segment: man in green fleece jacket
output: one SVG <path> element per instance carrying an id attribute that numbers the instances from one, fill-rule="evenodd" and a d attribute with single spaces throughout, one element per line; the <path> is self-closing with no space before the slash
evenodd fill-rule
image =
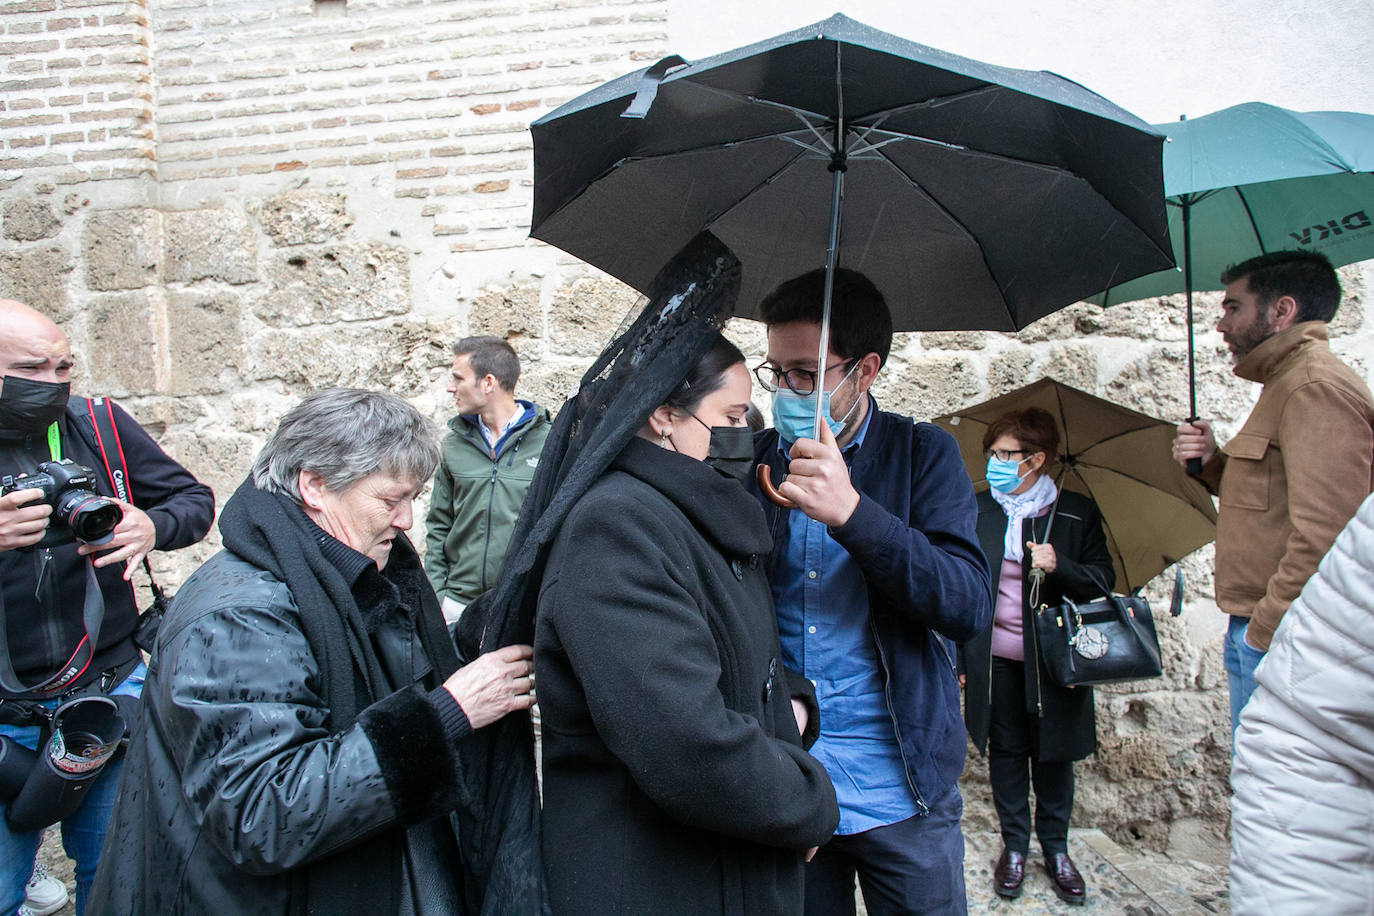
<path id="1" fill-rule="evenodd" d="M 523 500 L 533 477 L 550 424 L 548 411 L 514 396 L 520 369 L 519 359 L 507 341 L 488 335 L 461 338 L 453 347 L 454 357 L 446 390 L 452 395 L 459 413 L 448 423 L 441 462 L 435 475 L 427 521 L 425 571 L 440 599 L 446 621 L 451 625 L 469 602 L 496 584 Z"/>

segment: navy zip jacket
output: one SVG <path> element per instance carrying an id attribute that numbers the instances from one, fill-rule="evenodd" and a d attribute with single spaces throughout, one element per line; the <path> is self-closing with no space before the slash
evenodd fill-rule
<path id="1" fill-rule="evenodd" d="M 954 643 L 966 641 L 991 625 L 992 609 L 988 567 L 976 536 L 977 506 L 971 483 L 953 438 L 936 426 L 879 410 L 870 397 L 871 423 L 851 465 L 851 480 L 861 499 L 849 521 L 829 533 L 856 560 L 866 580 L 872 626 L 894 726 L 920 813 L 954 783 L 961 771 L 967 749 L 956 671 Z M 789 512 L 766 501 L 751 478 L 750 489 L 763 503 L 775 544 L 769 558 L 770 575 L 786 548 Z M 755 436 L 755 460 L 769 466 L 775 483 L 786 474 L 786 458 L 778 448 L 778 432 L 768 428 Z"/>
<path id="2" fill-rule="evenodd" d="M 30 685 L 56 673 L 86 634 L 82 617 L 86 583 L 85 559 L 77 555 L 77 543 L 51 547 L 48 574 L 54 587 L 34 596 L 46 550 L 0 551 L 0 585 L 3 589 L 7 622 L 5 637 L 17 675 Z M 156 531 L 155 550 L 170 550 L 196 543 L 208 532 L 214 515 L 214 498 L 211 490 L 165 453 L 140 425 L 116 404 L 111 408 L 128 470 L 132 503 L 148 515 Z M 137 623 L 138 610 L 132 585 L 123 580 L 124 563 L 96 570 L 105 606 L 97 651 L 83 676 L 66 686 L 75 688 L 137 656 L 131 637 Z M 84 398 L 72 397 L 58 422 L 62 456 L 95 471 L 96 493 L 115 496 L 103 460 L 94 446 L 95 429 Z M 0 429 L 0 475 L 32 474 L 39 462 L 50 460 L 46 432 L 27 434 Z M 111 466 L 118 471 L 119 459 L 108 442 Z"/>

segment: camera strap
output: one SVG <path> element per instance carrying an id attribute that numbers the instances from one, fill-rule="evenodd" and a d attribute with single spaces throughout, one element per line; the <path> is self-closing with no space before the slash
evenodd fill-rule
<path id="1" fill-rule="evenodd" d="M 61 693 L 85 674 L 96 651 L 105 610 L 105 603 L 92 558 L 87 556 L 85 563 L 86 573 L 83 606 L 83 622 L 85 633 L 69 658 L 54 675 L 35 684 L 23 684 L 15 671 L 7 640 L 0 639 L 0 688 L 12 698 L 48 698 Z M 85 404 L 96 430 L 95 442 L 86 442 L 101 455 L 115 493 L 128 502 L 127 473 L 117 431 L 114 427 L 112 410 L 107 399 L 100 399 L 104 406 L 108 424 L 108 435 L 101 435 L 101 421 L 94 400 L 87 398 Z M 48 432 L 49 451 L 55 461 L 62 454 L 57 424 L 53 423 Z M 111 469 L 104 442 L 105 438 L 110 440 L 120 459 L 121 471 L 117 476 Z M 0 592 L 0 635 L 9 632 L 3 597 Z M 48 562 L 47 549 L 39 552 L 40 563 Z M 153 583 L 154 596 L 161 595 L 160 589 Z M 151 570 L 145 557 L 144 564 L 151 578 Z M 73 427 L 81 434 L 80 424 L 73 423 Z"/>
<path id="2" fill-rule="evenodd" d="M 99 454 L 114 493 L 120 500 L 132 504 L 133 500 L 127 464 L 113 415 L 112 402 L 107 398 L 85 398 L 85 403 L 95 431 L 95 449 Z M 154 577 L 146 554 L 141 562 L 149 580 L 156 607 L 162 607 L 165 602 L 164 594 Z M 118 459 L 118 472 L 114 468 L 109 456 L 112 450 Z"/>
<path id="3" fill-rule="evenodd" d="M 7 639 L 0 639 L 0 690 L 15 696 L 46 698 L 60 693 L 85 673 L 95 652 L 104 615 L 104 603 L 91 558 L 86 558 L 86 585 L 83 606 L 83 622 L 86 632 L 69 658 L 54 675 L 33 685 L 23 685 L 14 669 Z M 52 423 L 47 434 L 50 455 L 56 460 L 62 457 L 57 423 Z M 8 632 L 3 593 L 0 591 L 0 636 Z M 47 563 L 46 549 L 40 562 Z"/>
<path id="4" fill-rule="evenodd" d="M 20 681 L 14 669 L 7 640 L 0 640 L 0 688 L 13 698 L 46 698 L 60 693 L 85 673 L 95 652 L 104 615 L 104 603 L 92 560 L 86 557 L 86 584 L 83 608 L 83 622 L 86 632 L 69 658 L 54 675 L 36 684 L 26 685 Z M 0 592 L 0 635 L 8 632 L 3 596 Z"/>

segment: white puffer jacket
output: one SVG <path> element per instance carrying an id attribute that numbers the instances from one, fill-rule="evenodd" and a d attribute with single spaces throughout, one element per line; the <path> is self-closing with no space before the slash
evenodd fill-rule
<path id="1" fill-rule="evenodd" d="M 1233 766 L 1231 904 L 1234 914 L 1374 914 L 1374 496 L 1367 498 L 1284 616 L 1256 675 L 1257 685 L 1239 720 Z"/>

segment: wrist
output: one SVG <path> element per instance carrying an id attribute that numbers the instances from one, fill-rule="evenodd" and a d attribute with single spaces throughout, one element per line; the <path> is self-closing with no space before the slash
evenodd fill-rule
<path id="1" fill-rule="evenodd" d="M 828 527 L 837 528 L 847 524 L 852 518 L 859 505 L 860 497 L 857 491 L 851 488 L 839 502 L 838 512 L 834 518 L 828 523 Z"/>

